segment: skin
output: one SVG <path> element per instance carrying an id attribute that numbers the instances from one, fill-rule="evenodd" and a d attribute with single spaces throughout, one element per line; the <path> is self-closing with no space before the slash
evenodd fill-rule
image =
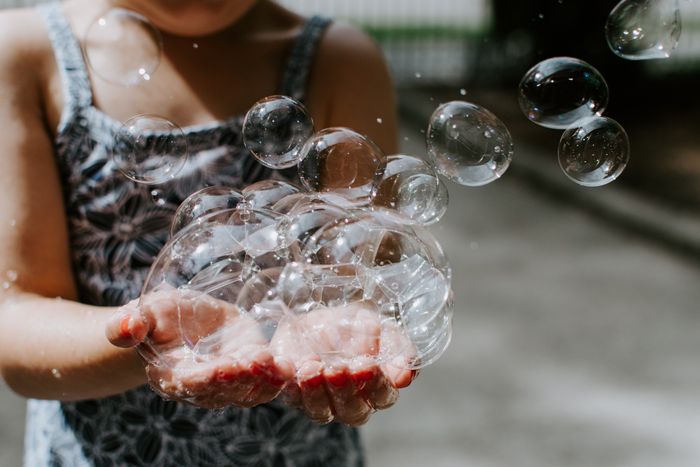
<path id="1" fill-rule="evenodd" d="M 53 142 L 65 103 L 60 78 L 42 20 L 33 9 L 0 12 L 0 110 L 0 184 L 10 196 L 0 197 L 0 274 L 14 270 L 18 276 L 9 289 L 0 289 L 0 373 L 12 390 L 26 397 L 69 401 L 114 395 L 154 380 L 195 381 L 197 374 L 176 373 L 171 377 L 158 374 L 141 360 L 133 348 L 146 336 L 167 328 L 167 311 L 151 313 L 149 321 L 139 321 L 133 303 L 120 309 L 80 304 L 69 255 L 69 245 L 60 179 L 54 159 Z M 184 126 L 206 123 L 244 113 L 258 99 L 275 93 L 293 40 L 302 25 L 302 19 L 268 1 L 138 0 L 119 2 L 72 0 L 63 4 L 74 31 L 83 32 L 100 12 L 111 6 L 125 6 L 144 13 L 163 30 L 164 55 L 154 81 L 126 91 L 92 76 L 96 107 L 120 121 L 142 112 L 160 114 Z M 322 382 L 343 380 L 338 374 L 353 375 L 352 368 L 331 372 L 310 355 L 280 360 L 286 346 L 281 332 L 277 355 L 258 349 L 251 350 L 241 362 L 215 362 L 199 380 L 204 382 L 194 402 L 216 407 L 230 403 L 247 406 L 268 401 L 283 389 L 288 399 L 307 411 L 316 420 L 327 421 L 329 411 L 342 421 L 358 425 L 367 420 L 367 404 L 380 408 L 393 398 L 380 394 L 386 383 L 395 389 L 409 383 L 413 374 L 366 366 L 353 373 L 377 374 L 370 379 L 378 396 L 359 395 L 356 386 L 342 386 L 343 390 L 331 391 L 332 400 L 318 392 L 305 392 L 302 383 L 323 374 Z M 396 151 L 396 124 L 393 93 L 385 64 L 375 46 L 365 35 L 347 26 L 334 23 L 323 37 L 310 76 L 307 103 L 318 128 L 344 125 L 370 137 L 388 154 Z M 167 397 L 184 400 L 175 385 L 156 388 Z M 244 395 L 234 389 L 242 385 L 250 389 Z M 226 373 L 235 363 L 237 371 Z"/>

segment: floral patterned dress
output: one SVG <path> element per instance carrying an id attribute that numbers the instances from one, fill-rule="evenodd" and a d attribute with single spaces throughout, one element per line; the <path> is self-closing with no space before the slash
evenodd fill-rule
<path id="1" fill-rule="evenodd" d="M 171 219 L 179 203 L 191 193 L 206 186 L 223 185 L 239 188 L 262 179 L 284 176 L 261 166 L 244 150 L 241 138 L 242 116 L 212 124 L 186 128 L 184 136 L 190 152 L 189 161 L 172 182 L 158 186 L 158 202 L 154 201 L 151 187 L 133 183 L 118 172 L 109 156 L 120 124 L 94 107 L 89 78 L 78 41 L 72 32 L 60 5 L 57 1 L 40 7 L 62 76 L 66 104 L 54 146 L 63 185 L 74 271 L 82 302 L 102 306 L 119 306 L 138 296 L 150 264 L 167 240 Z M 338 424 L 320 426 L 309 421 L 302 413 L 276 402 L 251 409 L 230 408 L 218 411 L 209 411 L 162 399 L 145 386 L 114 397 L 70 403 L 29 400 L 24 464 L 28 467 L 61 466 L 299 466 L 361 466 L 363 462 L 357 430 Z M 326 19 L 315 17 L 308 20 L 293 49 L 279 92 L 302 100 L 315 46 L 328 23 Z"/>

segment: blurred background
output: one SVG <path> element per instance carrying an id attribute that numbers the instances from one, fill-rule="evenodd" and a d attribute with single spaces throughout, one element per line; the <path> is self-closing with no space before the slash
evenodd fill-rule
<path id="1" fill-rule="evenodd" d="M 370 466 L 579 467 L 697 467 L 700 460 L 700 214 L 700 1 L 681 0 L 683 30 L 678 48 L 671 59 L 645 62 L 622 61 L 606 47 L 604 23 L 616 0 L 430 0 L 282 0 L 283 4 L 303 13 L 320 13 L 356 23 L 379 42 L 392 68 L 399 96 L 404 153 L 425 156 L 424 132 L 430 115 L 440 102 L 463 99 L 485 106 L 501 117 L 513 134 L 517 151 L 511 168 L 501 180 L 480 189 L 450 184 L 451 206 L 445 219 L 434 229 L 452 261 L 457 308 L 454 339 L 446 355 L 405 391 L 397 407 L 376 415 L 363 432 Z M 611 99 L 606 114 L 621 123 L 629 134 L 632 150 L 629 167 L 615 183 L 601 188 L 582 188 L 570 182 L 558 168 L 556 151 L 560 133 L 533 125 L 521 114 L 517 102 L 517 85 L 524 73 L 538 61 L 561 54 L 589 61 L 609 82 Z M 20 466 L 24 402 L 0 385 L 0 466 Z M 0 8 L 38 3 L 0 0 Z"/>

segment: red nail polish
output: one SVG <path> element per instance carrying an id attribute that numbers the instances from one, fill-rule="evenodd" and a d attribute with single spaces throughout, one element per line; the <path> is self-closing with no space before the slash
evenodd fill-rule
<path id="1" fill-rule="evenodd" d="M 301 384 L 302 388 L 307 389 L 316 389 L 320 387 L 322 385 L 323 381 L 323 376 L 321 375 L 317 375 L 315 376 L 310 378 L 302 381 Z"/>
<path id="2" fill-rule="evenodd" d="M 216 379 L 221 382 L 229 382 L 235 379 L 236 374 L 235 373 L 232 369 L 219 369 L 216 373 Z"/>
<path id="3" fill-rule="evenodd" d="M 357 384 L 363 384 L 372 380 L 375 376 L 375 372 L 372 370 L 364 370 L 353 373 L 352 376 L 353 381 Z"/>
<path id="4" fill-rule="evenodd" d="M 133 337 L 129 328 L 130 316 L 126 315 L 121 319 L 120 324 L 120 337 L 124 339 L 127 339 Z"/>

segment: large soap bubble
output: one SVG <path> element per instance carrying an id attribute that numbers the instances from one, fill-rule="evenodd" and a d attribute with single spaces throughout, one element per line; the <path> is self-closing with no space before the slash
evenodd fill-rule
<path id="1" fill-rule="evenodd" d="M 641 60 L 669 58 L 678 44 L 681 33 L 681 18 L 678 0 L 623 0 L 611 11 L 606 24 L 606 36 L 608 44 L 613 52 L 623 58 L 631 60 Z"/>
<path id="2" fill-rule="evenodd" d="M 560 140 L 558 154 L 560 166 L 566 175 L 573 181 L 583 186 L 594 187 L 604 185 L 613 181 L 622 173 L 628 163 L 630 151 L 629 140 L 625 130 L 615 120 L 604 117 L 591 117 L 580 122 L 565 131 Z"/>
<path id="3" fill-rule="evenodd" d="M 297 165 L 303 155 L 301 149 L 306 141 L 313 135 L 313 121 L 302 104 L 288 97 L 282 96 L 270 96 L 259 101 L 247 112 L 243 125 L 243 137 L 245 146 L 261 164 L 274 169 L 284 169 Z"/>
<path id="4" fill-rule="evenodd" d="M 395 155 L 387 157 L 387 166 L 375 198 L 372 204 L 396 210 L 410 222 L 414 222 L 424 225 L 429 225 L 438 222 L 445 213 L 449 202 L 449 196 L 446 188 L 432 168 L 424 161 L 416 157 L 404 155 Z"/>
<path id="5" fill-rule="evenodd" d="M 438 173 L 459 184 L 469 186 L 481 186 L 499 179 L 508 168 L 512 160 L 514 150 L 511 136 L 505 125 L 491 112 L 475 104 L 459 101 L 454 101 L 439 106 L 431 117 L 427 135 L 428 154 Z"/>
<path id="6" fill-rule="evenodd" d="M 83 41 L 83 48 L 87 63 L 96 75 L 102 79 L 113 84 L 128 86 L 133 86 L 150 80 L 160 63 L 162 52 L 162 41 L 160 33 L 144 16 L 129 10 L 117 8 L 109 10 L 95 19 L 88 28 Z"/>
<path id="7" fill-rule="evenodd" d="M 288 182 L 277 180 L 264 180 L 255 183 L 243 189 L 242 194 L 244 203 L 251 208 L 262 209 L 270 209 L 281 200 L 291 195 L 302 192 L 298 187 Z"/>
<path id="8" fill-rule="evenodd" d="M 324 192 L 335 192 L 358 204 L 368 204 L 374 197 L 386 166 L 386 156 L 372 141 L 350 129 L 344 128 L 329 128 L 316 133 L 302 148 L 302 160 L 299 164 L 299 175 L 304 187 L 311 191 Z"/>
<path id="9" fill-rule="evenodd" d="M 607 106 L 609 94 L 607 83 L 599 72 L 589 64 L 581 60 L 568 57 L 555 57 L 540 62 L 526 73 L 519 86 L 519 102 L 521 109 L 528 119 L 541 126 L 554 129 L 565 129 L 584 118 L 602 114 Z"/>
<path id="10" fill-rule="evenodd" d="M 135 182 L 147 184 L 160 184 L 173 179 L 186 164 L 188 156 L 188 147 L 186 138 L 182 130 L 172 122 L 162 117 L 154 115 L 138 115 L 126 121 L 119 130 L 115 138 L 115 142 L 111 153 L 112 159 L 118 169 L 127 177 Z"/>

